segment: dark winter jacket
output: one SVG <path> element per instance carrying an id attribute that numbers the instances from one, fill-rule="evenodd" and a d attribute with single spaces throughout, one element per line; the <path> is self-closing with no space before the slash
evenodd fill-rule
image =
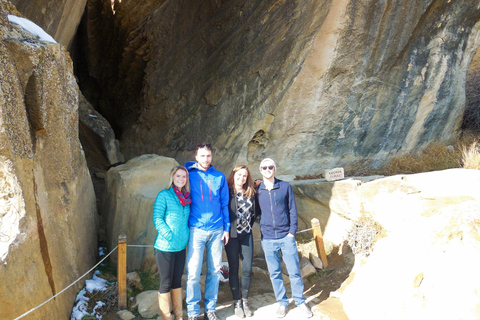
<path id="1" fill-rule="evenodd" d="M 230 190 L 229 205 L 229 215 L 231 227 L 230 228 L 230 237 L 232 238 L 236 238 L 237 236 L 237 212 L 238 200 L 236 194 Z M 257 216 L 256 201 L 255 196 L 252 200 L 253 204 L 252 203 L 253 216 L 250 223 L 250 227 L 252 227 Z"/>
<path id="2" fill-rule="evenodd" d="M 263 181 L 259 186 L 257 192 L 257 197 L 260 214 L 260 226 L 262 238 L 269 239 L 280 239 L 285 237 L 288 233 L 295 235 L 298 228 L 298 218 L 295 199 L 291 185 L 287 182 L 275 178 L 275 181 L 272 190 L 267 190 Z"/>
<path id="3" fill-rule="evenodd" d="M 211 231 L 223 227 L 223 230 L 228 232 L 230 229 L 230 225 L 228 209 L 229 191 L 225 176 L 222 172 L 218 171 L 212 166 L 204 172 L 196 167 L 197 162 L 187 162 L 185 165 L 189 173 L 190 186 L 191 190 L 191 197 L 192 201 L 190 210 L 189 227 L 195 227 L 207 231 Z"/>

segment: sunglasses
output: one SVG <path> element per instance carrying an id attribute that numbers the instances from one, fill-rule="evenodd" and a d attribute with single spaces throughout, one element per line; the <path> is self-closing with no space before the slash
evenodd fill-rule
<path id="1" fill-rule="evenodd" d="M 211 149 L 211 144 L 199 144 L 198 146 L 197 144 L 197 149 L 205 148 L 206 146 L 206 148 Z"/>
<path id="2" fill-rule="evenodd" d="M 263 170 L 267 170 L 267 168 L 271 170 L 275 169 L 274 168 L 274 166 L 272 165 L 268 166 L 263 166 L 262 168 Z"/>

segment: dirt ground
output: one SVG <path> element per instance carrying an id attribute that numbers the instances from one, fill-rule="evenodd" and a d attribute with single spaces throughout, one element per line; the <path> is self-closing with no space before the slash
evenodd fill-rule
<path id="1" fill-rule="evenodd" d="M 337 291 L 342 292 L 342 286 L 349 277 L 354 264 L 354 255 L 348 247 L 344 247 L 343 252 L 338 248 L 334 249 L 328 256 L 328 266 L 323 270 L 317 270 L 316 274 L 304 279 L 305 291 L 306 296 L 317 298 L 320 302 L 313 307 L 313 310 L 329 317 L 333 320 L 348 320 L 348 316 L 344 312 L 340 299 L 336 298 L 334 294 L 331 298 L 329 293 Z M 266 262 L 261 258 L 255 258 L 253 263 L 254 271 L 250 291 L 251 296 L 267 293 L 273 291 L 268 272 L 261 272 L 267 270 Z M 219 290 L 219 303 L 224 303 L 232 300 L 228 282 L 221 282 Z M 307 244 L 303 246 L 299 243 L 299 249 L 306 256 L 312 249 L 311 244 Z M 287 285 L 287 294 L 291 298 L 289 285 Z"/>
<path id="2" fill-rule="evenodd" d="M 314 274 L 304 279 L 305 293 L 306 297 L 314 297 L 316 302 L 310 302 L 313 313 L 327 316 L 332 320 L 349 320 L 343 309 L 341 302 L 332 292 L 342 292 L 342 284 L 349 282 L 348 278 L 352 279 L 351 271 L 354 264 L 354 255 L 348 247 L 334 249 L 328 256 L 328 265 L 326 269 L 319 270 Z M 262 257 L 256 257 L 253 262 L 253 274 L 250 291 L 250 296 L 254 296 L 273 292 L 272 287 L 268 273 L 266 263 Z M 228 282 L 220 282 L 218 300 L 218 304 L 229 303 L 232 299 L 229 285 Z M 102 315 L 104 320 L 117 320 L 121 318 L 116 314 L 117 310 L 116 303 L 116 295 L 109 298 L 113 304 L 109 310 L 103 310 Z M 307 243 L 298 245 L 299 250 L 303 255 L 307 256 L 310 251 L 315 250 L 311 243 Z M 287 295 L 291 297 L 289 284 L 287 284 Z M 135 319 L 141 320 L 143 318 L 137 314 Z"/>

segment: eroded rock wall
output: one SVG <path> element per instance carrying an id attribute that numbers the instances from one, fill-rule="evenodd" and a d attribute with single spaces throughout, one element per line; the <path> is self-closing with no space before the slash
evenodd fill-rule
<path id="1" fill-rule="evenodd" d="M 476 130 L 479 131 L 480 129 L 480 50 L 477 49 L 477 51 L 472 61 L 467 74 L 466 85 L 466 92 L 467 104 L 465 112 L 463 126 L 474 131 Z"/>
<path id="2" fill-rule="evenodd" d="M 85 9 L 85 7 L 87 0 L 57 0 L 53 1 L 49 0 L 11 0 L 10 2 L 16 7 L 21 14 L 34 22 L 41 27 L 58 42 L 68 47 L 72 42 Z"/>
<path id="3" fill-rule="evenodd" d="M 0 204 L 0 258 L 1 264 L 0 319 L 14 319 L 45 301 L 69 285 L 93 266 L 97 255 L 97 221 L 94 191 L 78 136 L 78 88 L 73 73 L 71 60 L 65 48 L 59 44 L 40 42 L 28 32 L 8 22 L 6 16 L 10 7 L 3 2 L 0 11 L 0 170 L 2 193 Z M 83 282 L 79 282 L 67 291 L 22 319 L 65 319 L 69 318 L 74 299 Z"/>
<path id="4" fill-rule="evenodd" d="M 114 12 L 98 1 L 90 0 L 85 21 L 88 36 L 97 40 L 88 42 L 92 74 L 103 89 L 98 98 L 101 111 L 120 134 L 122 149 L 128 158 L 145 153 L 156 153 L 174 157 L 180 162 L 192 158 L 192 151 L 199 142 L 214 143 L 217 167 L 228 172 L 234 163 L 247 163 L 254 168 L 265 155 L 275 158 L 283 174 L 307 174 L 359 160 L 373 160 L 375 164 L 398 154 L 422 149 L 433 141 L 452 142 L 457 138 L 465 105 L 465 76 L 478 44 L 480 8 L 477 2 L 428 0 L 418 1 L 334 1 L 324 0 L 292 1 L 147 1 L 140 3 L 128 0 L 116 3 Z M 94 52 L 101 52 L 105 63 Z M 98 41 L 100 33 L 107 41 Z"/>

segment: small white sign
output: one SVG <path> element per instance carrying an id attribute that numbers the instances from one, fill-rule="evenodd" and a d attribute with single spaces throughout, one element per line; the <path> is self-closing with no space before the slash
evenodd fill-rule
<path id="1" fill-rule="evenodd" d="M 344 179 L 344 168 L 335 168 L 333 169 L 325 170 L 324 176 L 325 176 L 326 181 L 332 181 Z"/>

